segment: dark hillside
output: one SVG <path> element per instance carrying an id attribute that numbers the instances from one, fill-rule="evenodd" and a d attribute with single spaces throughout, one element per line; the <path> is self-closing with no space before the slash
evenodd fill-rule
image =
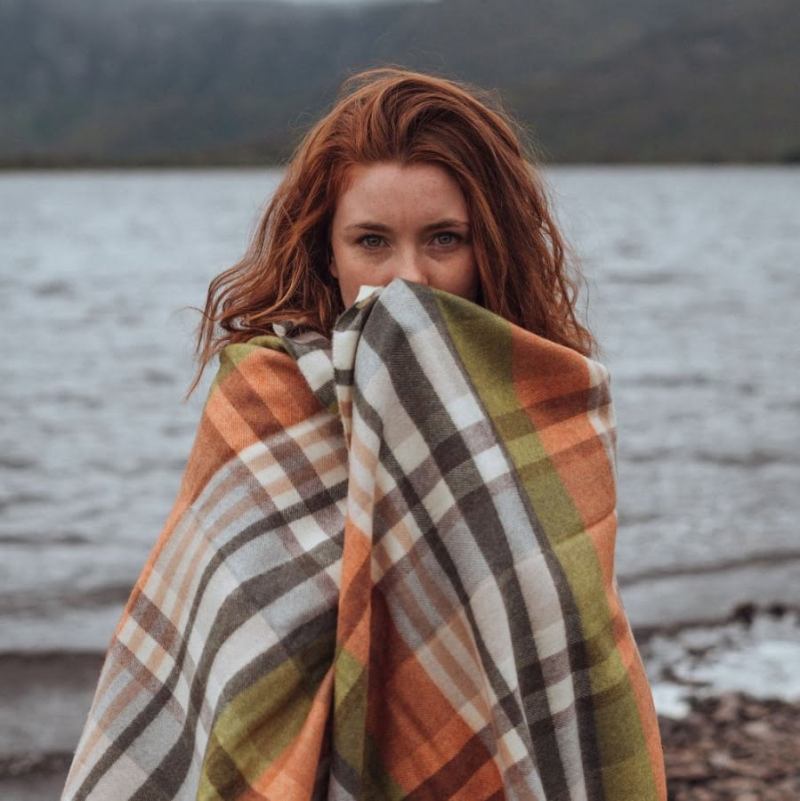
<path id="1" fill-rule="evenodd" d="M 174 2 L 134 0 L 112 4 L 99 0 L 0 0 L 0 163 L 224 163 L 277 161 L 286 157 L 302 131 L 332 99 L 340 78 L 363 66 L 390 62 L 430 70 L 497 89 L 508 106 L 521 117 L 549 158 L 555 161 L 789 161 L 800 159 L 800 109 L 796 88 L 800 65 L 800 19 L 795 0 L 736 0 L 703 5 L 689 0 L 539 0 L 443 0 L 437 3 L 401 3 L 351 8 L 333 7 L 304 8 L 272 2 Z"/>

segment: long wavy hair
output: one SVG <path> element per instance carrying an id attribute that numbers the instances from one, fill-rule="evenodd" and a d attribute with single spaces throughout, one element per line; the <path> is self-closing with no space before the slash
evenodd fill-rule
<path id="1" fill-rule="evenodd" d="M 192 393 L 209 361 L 226 345 L 271 332 L 273 321 L 290 321 L 329 336 L 336 319 L 344 310 L 337 281 L 329 272 L 330 224 L 351 165 L 390 161 L 403 164 L 430 163 L 447 169 L 463 190 L 469 213 L 474 253 L 480 281 L 479 304 L 517 325 L 592 357 L 599 347 L 591 332 L 579 322 L 575 310 L 581 273 L 574 254 L 559 232 L 552 216 L 544 181 L 534 165 L 540 160 L 524 129 L 505 111 L 494 93 L 457 81 L 391 65 L 367 69 L 346 78 L 331 109 L 307 132 L 296 147 L 278 187 L 262 215 L 244 257 L 211 280 L 197 336 L 195 357 L 200 367 L 185 397 Z"/>

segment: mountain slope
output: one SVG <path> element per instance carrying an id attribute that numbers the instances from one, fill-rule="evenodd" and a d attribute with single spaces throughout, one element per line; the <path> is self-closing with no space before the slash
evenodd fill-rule
<path id="1" fill-rule="evenodd" d="M 796 160 L 800 155 L 800 104 L 793 95 L 800 66 L 800 19 L 793 0 L 733 0 L 710 7 L 685 0 L 565 0 L 449 0 L 356 7 L 305 8 L 273 2 L 161 2 L 134 0 L 112 5 L 100 0 L 0 0 L 0 160 L 6 163 L 89 161 L 101 163 L 240 162 L 285 160 L 300 135 L 334 98 L 337 85 L 346 74 L 372 64 L 395 63 L 461 78 L 495 90 L 510 110 L 518 114 L 550 159 L 578 161 Z"/>

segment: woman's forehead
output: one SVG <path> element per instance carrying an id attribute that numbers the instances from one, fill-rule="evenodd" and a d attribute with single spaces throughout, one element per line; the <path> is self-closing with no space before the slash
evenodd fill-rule
<path id="1" fill-rule="evenodd" d="M 345 186 L 337 198 L 336 211 L 341 222 L 348 224 L 369 220 L 381 221 L 386 225 L 391 218 L 403 219 L 409 221 L 417 219 L 430 221 L 431 217 L 450 218 L 467 222 L 468 218 L 466 201 L 459 185 L 447 171 L 438 165 L 426 163 L 418 163 L 407 165 L 391 162 L 378 162 L 370 164 L 352 166 Z M 389 219 L 376 220 L 377 216 Z"/>

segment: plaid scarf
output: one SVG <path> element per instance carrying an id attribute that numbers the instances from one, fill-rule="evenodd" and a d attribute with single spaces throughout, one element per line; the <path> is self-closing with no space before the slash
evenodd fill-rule
<path id="1" fill-rule="evenodd" d="M 618 591 L 613 565 L 616 530 L 616 431 L 607 370 L 601 363 L 522 329 L 466 299 L 397 278 L 384 287 L 363 286 L 356 302 L 338 317 L 332 338 L 277 323 L 275 333 L 224 347 L 175 503 L 136 583 L 112 637 L 62 798 L 107 800 L 374 801 L 646 801 L 666 798 L 662 750 L 650 688 Z"/>

